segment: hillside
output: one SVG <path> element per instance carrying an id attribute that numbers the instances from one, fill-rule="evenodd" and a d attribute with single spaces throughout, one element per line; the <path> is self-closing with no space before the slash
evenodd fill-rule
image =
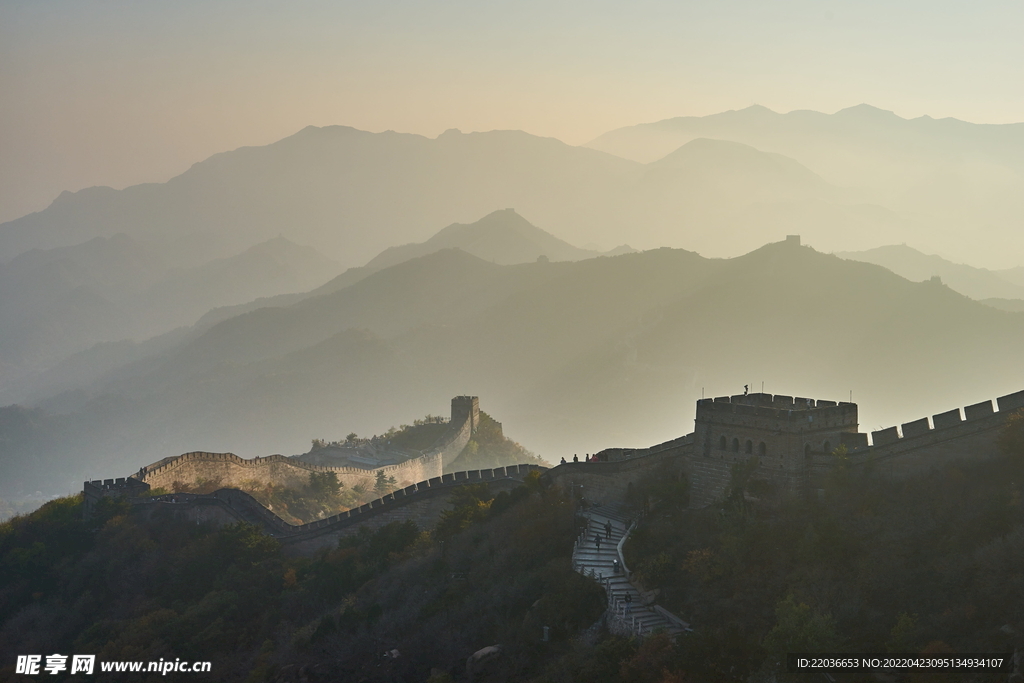
<path id="1" fill-rule="evenodd" d="M 1024 312 L 1024 299 L 1008 299 L 993 298 L 989 299 L 984 299 L 980 302 L 995 308 L 1011 312 Z"/>
<path id="2" fill-rule="evenodd" d="M 413 243 L 386 249 L 364 265 L 350 268 L 317 288 L 301 294 L 285 294 L 258 299 L 241 304 L 214 309 L 200 319 L 195 327 L 199 330 L 204 330 L 220 321 L 262 308 L 288 306 L 308 298 L 330 294 L 350 286 L 379 270 L 445 249 L 457 249 L 489 262 L 507 265 L 533 262 L 542 256 L 554 261 L 569 261 L 595 257 L 603 254 L 596 251 L 577 248 L 536 227 L 511 208 L 493 212 L 470 224 L 455 223 L 444 228 L 423 243 Z M 603 255 L 617 255 L 634 251 L 627 245 L 622 245 Z"/>
<path id="3" fill-rule="evenodd" d="M 807 171 L 796 172 L 800 159 L 780 161 L 778 150 L 760 147 L 737 156 L 734 146 L 709 140 L 690 146 L 661 165 L 648 166 L 595 150 L 511 130 L 464 134 L 452 129 L 434 139 L 392 132 L 372 133 L 335 125 L 324 128 L 310 127 L 270 145 L 224 152 L 199 163 L 166 183 L 134 186 L 120 191 L 100 187 L 61 195 L 46 210 L 0 225 L 0 262 L 31 248 L 51 248 L 122 232 L 161 251 L 179 264 L 196 265 L 215 257 L 225 257 L 276 235 L 311 246 L 347 267 L 360 266 L 390 247 L 427 240 L 438 225 L 465 224 L 502 207 L 512 207 L 569 244 L 612 246 L 627 243 L 640 248 L 685 247 L 712 256 L 734 256 L 785 233 L 801 233 L 829 249 L 863 249 L 878 244 L 883 236 L 912 240 L 923 230 L 913 214 L 903 215 L 856 190 L 839 192 Z M 663 172 L 671 162 L 684 164 L 691 172 Z M 494 244 L 480 253 L 497 255 L 508 247 Z M 689 142 L 689 138 L 665 150 L 660 159 Z M 548 242 L 543 250 L 563 249 Z M 718 189 L 708 194 L 708 181 Z M 693 136 L 722 139 L 719 135 Z"/>
<path id="4" fill-rule="evenodd" d="M 601 616 L 605 597 L 596 583 L 573 571 L 568 562 L 574 531 L 567 498 L 560 490 L 542 489 L 536 480 L 510 493 L 489 494 L 486 484 L 452 495 L 444 523 L 421 529 L 412 521 L 392 523 L 376 531 L 355 535 L 311 558 L 295 558 L 253 525 L 239 524 L 221 528 L 170 519 L 149 522 L 129 514 L 117 504 L 103 506 L 91 519 L 82 520 L 80 497 L 56 500 L 31 515 L 0 525 L 0 577 L 6 592 L 0 607 L 0 646 L 5 652 L 86 650 L 97 654 L 96 677 L 103 661 L 172 658 L 212 662 L 212 678 L 223 681 L 294 680 L 298 670 L 309 683 L 465 680 L 466 658 L 481 648 L 501 642 L 506 651 L 497 676 L 476 677 L 476 683 L 526 680 L 540 676 L 551 661 L 575 653 L 574 639 Z M 0 663 L 0 678 L 14 677 L 14 660 Z M 537 648 L 543 628 L 549 628 L 549 647 Z M 382 651 L 394 649 L 400 656 L 381 658 Z"/>
<path id="5" fill-rule="evenodd" d="M 590 142 L 587 146 L 642 163 L 652 163 L 695 139 L 709 138 L 740 143 L 794 159 L 836 186 L 860 190 L 862 202 L 883 207 L 913 225 L 899 225 L 891 235 L 878 234 L 873 245 L 902 241 L 995 269 L 1020 266 L 1011 259 L 1024 249 L 1017 226 L 1024 212 L 1024 124 L 985 125 L 925 116 L 910 120 L 863 103 L 831 114 L 802 110 L 781 114 L 758 105 L 701 117 L 679 117 L 612 130 Z M 852 250 L 818 240 L 824 248 Z"/>
<path id="6" fill-rule="evenodd" d="M 1024 266 L 1016 266 L 1018 267 L 1002 270 L 997 272 L 1001 277 L 1014 284 L 1024 287 Z"/>
<path id="7" fill-rule="evenodd" d="M 381 432 L 403 415 L 440 412 L 448 395 L 477 394 L 530 449 L 551 462 L 567 453 L 592 452 L 611 446 L 644 446 L 691 432 L 694 400 L 765 382 L 765 390 L 837 400 L 852 397 L 861 405 L 862 429 L 871 430 L 1021 389 L 1024 374 L 1018 359 L 1024 317 L 974 302 L 938 283 L 912 283 L 878 266 L 846 260 L 789 243 L 776 243 L 731 260 L 707 259 L 691 252 L 666 249 L 574 262 L 498 266 L 456 250 L 446 250 L 379 271 L 347 288 L 285 307 L 263 309 L 224 321 L 149 358 L 118 369 L 64 397 L 53 397 L 62 414 L 9 411 L 2 454 L 9 489 L 73 490 L 79 480 L 133 471 L 141 464 L 189 450 L 231 451 L 243 456 L 301 452 L 312 436 L 360 431 Z"/>
<path id="8" fill-rule="evenodd" d="M 1024 473 L 1024 419 L 1009 422 L 999 456 L 897 482 L 837 466 L 820 494 L 775 497 L 734 477 L 733 496 L 707 509 L 687 510 L 685 481 L 668 481 L 657 468 L 638 481 L 626 510 L 650 509 L 624 546 L 634 580 L 658 589 L 657 602 L 684 615 L 691 627 L 674 639 L 661 634 L 629 639 L 594 628 L 607 604 L 600 583 L 577 572 L 570 563 L 579 529 L 569 488 L 534 477 L 510 492 L 493 493 L 485 483 L 454 489 L 436 523 L 396 522 L 352 535 L 310 557 L 297 557 L 256 526 L 198 524 L 176 516 L 131 514 L 125 502 L 106 498 L 85 518 L 80 496 L 61 499 L 0 525 L 0 577 L 6 597 L 0 604 L 0 645 L 8 652 L 67 652 L 79 647 L 97 653 L 97 667 L 112 660 L 155 661 L 171 652 L 183 660 L 212 662 L 218 681 L 295 680 L 297 671 L 308 681 L 535 683 L 584 680 L 600 683 L 718 683 L 762 679 L 790 680 L 780 666 L 786 652 L 1005 653 L 1021 648 L 1024 544 L 1019 480 Z M 497 660 L 467 673 L 467 658 L 496 643 L 502 647 Z M 0 676 L 10 676 L 14 663 L 0 663 Z M 865 678 L 836 674 L 843 683 Z M 977 680 L 1006 680 L 1006 672 Z M 961 680 L 956 676 L 920 680 Z"/>
<path id="9" fill-rule="evenodd" d="M 922 281 L 938 275 L 946 285 L 966 296 L 979 300 L 991 298 L 1014 299 L 1024 299 L 1024 287 L 1002 273 L 951 262 L 936 255 L 927 255 L 904 244 L 884 246 L 861 252 L 836 252 L 840 258 L 865 262 L 880 265 L 912 281 Z"/>
<path id="10" fill-rule="evenodd" d="M 640 165 L 605 154 L 514 131 L 465 134 L 452 130 L 434 139 L 392 132 L 374 134 L 342 126 L 310 127 L 273 144 L 216 154 L 166 183 L 134 186 L 119 192 L 105 187 L 63 194 L 46 210 L 0 225 L 0 262 L 33 247 L 59 246 L 120 232 L 157 244 L 180 260 L 230 255 L 255 242 L 280 235 L 315 248 L 347 266 L 359 265 L 392 245 L 424 240 L 437 225 L 473 220 L 499 207 L 513 206 L 544 224 L 567 226 L 566 236 L 572 238 L 586 225 L 590 240 L 603 241 L 610 224 L 600 200 L 639 174 Z"/>
<path id="11" fill-rule="evenodd" d="M 255 245 L 239 254 L 188 268 L 176 267 L 164 254 L 127 235 L 119 234 L 109 238 L 97 237 L 79 245 L 25 252 L 0 267 L 0 400 L 23 400 L 26 395 L 36 395 L 55 378 L 41 375 L 99 343 L 147 339 L 193 323 L 211 308 L 250 301 L 260 296 L 307 290 L 322 284 L 337 272 L 337 264 L 311 248 L 300 246 L 280 237 Z"/>
<path id="12" fill-rule="evenodd" d="M 1020 514 L 1019 480 L 1024 473 L 1024 421 L 1017 419 L 1006 432 L 1003 455 L 898 482 L 838 468 L 826 481 L 823 495 L 789 500 L 781 505 L 763 488 L 745 499 L 743 478 L 735 477 L 736 490 L 726 502 L 700 511 L 662 508 L 648 517 L 626 545 L 627 561 L 645 584 L 659 587 L 664 606 L 691 619 L 700 635 L 678 650 L 677 666 L 687 671 L 687 680 L 722 680 L 715 673 L 731 669 L 741 681 L 784 672 L 785 652 L 1010 652 L 1021 645 L 1022 621 L 1018 606 L 1024 594 L 1015 568 L 1024 557 L 1024 528 Z M 959 675 L 947 678 L 923 677 L 917 680 L 967 680 Z M 837 680 L 865 680 L 836 673 Z"/>
<path id="13" fill-rule="evenodd" d="M 446 248 L 457 248 L 484 260 L 506 265 L 534 261 L 542 255 L 553 261 L 572 261 L 599 256 L 598 252 L 577 248 L 534 226 L 516 213 L 513 208 L 494 212 L 471 224 L 456 223 L 448 226 L 423 243 L 391 247 L 369 261 L 366 265 L 366 269 L 374 271 Z"/>

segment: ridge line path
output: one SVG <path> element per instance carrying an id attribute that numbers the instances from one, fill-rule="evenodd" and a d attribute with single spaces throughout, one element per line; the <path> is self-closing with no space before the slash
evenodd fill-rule
<path id="1" fill-rule="evenodd" d="M 663 629 L 673 636 L 685 629 L 667 618 L 650 606 L 644 605 L 639 591 L 630 583 L 619 560 L 617 545 L 628 533 L 629 515 L 619 503 L 592 505 L 585 514 L 587 521 L 586 529 L 577 537 L 572 556 L 573 566 L 575 570 L 598 581 L 606 589 L 608 600 L 608 614 L 635 635 L 649 635 L 656 630 Z M 606 537 L 605 523 L 610 521 L 612 525 L 610 538 Z M 627 593 L 633 599 L 628 606 L 625 601 Z M 599 534 L 601 541 L 598 547 L 595 538 Z"/>

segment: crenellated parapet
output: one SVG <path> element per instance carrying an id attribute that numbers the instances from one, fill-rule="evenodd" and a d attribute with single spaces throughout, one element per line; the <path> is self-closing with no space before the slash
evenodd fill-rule
<path id="1" fill-rule="evenodd" d="M 796 472 L 804 467 L 804 455 L 829 452 L 858 431 L 858 408 L 856 404 L 787 396 L 757 393 L 697 401 L 694 438 L 699 454 L 706 458 L 726 459 L 726 454 L 754 456 L 775 468 Z"/>
<path id="2" fill-rule="evenodd" d="M 227 487 L 239 487 L 256 483 L 298 488 L 308 483 L 310 473 L 335 473 L 341 483 L 351 488 L 359 484 L 372 489 L 379 471 L 403 485 L 440 476 L 448 469 L 469 441 L 480 420 L 479 401 L 477 397 L 461 396 L 452 399 L 452 418 L 447 429 L 429 449 L 414 453 L 402 462 L 372 467 L 318 465 L 292 456 L 274 455 L 244 459 L 232 453 L 192 452 L 164 459 L 142 468 L 133 476 L 155 488 L 173 489 L 179 484 L 191 487 L 210 482 Z"/>
<path id="3" fill-rule="evenodd" d="M 415 520 L 422 528 L 433 524 L 445 508 L 452 490 L 467 485 L 486 483 L 496 490 L 509 489 L 519 486 L 529 472 L 545 470 L 540 465 L 524 464 L 499 468 L 449 473 L 402 488 L 363 505 L 323 519 L 300 525 L 290 525 L 245 492 L 237 489 L 224 488 L 207 495 L 191 494 L 170 494 L 132 500 L 139 514 L 155 519 L 166 515 L 223 524 L 241 521 L 258 525 L 268 534 L 300 553 L 310 552 L 320 547 L 336 545 L 339 538 L 357 532 L 362 527 L 373 529 L 397 521 Z"/>
<path id="4" fill-rule="evenodd" d="M 881 447 L 899 443 L 906 439 L 911 440 L 941 431 L 944 438 L 961 433 L 966 434 L 994 422 L 1001 423 L 1008 413 L 1024 407 L 1024 390 L 995 399 L 996 410 L 991 399 L 964 407 L 962 411 L 958 408 L 946 412 L 923 418 L 885 429 L 871 432 L 871 447 Z M 865 441 L 860 448 L 866 448 L 870 445 Z"/>
<path id="5" fill-rule="evenodd" d="M 852 466 L 869 469 L 879 474 L 895 478 L 901 478 L 930 472 L 940 467 L 958 462 L 982 460 L 998 456 L 998 437 L 1010 414 L 1024 408 L 1024 390 L 991 400 L 948 411 L 872 432 L 870 442 L 863 433 L 859 442 L 848 449 L 848 461 Z M 835 457 L 817 456 L 813 460 L 813 476 L 822 476 L 835 465 Z"/>
<path id="6" fill-rule="evenodd" d="M 845 447 L 847 465 L 868 468 L 878 475 L 897 478 L 926 473 L 952 462 L 984 459 L 998 455 L 997 437 L 1009 413 L 1024 407 L 1024 391 L 980 403 L 912 421 L 868 434 L 857 431 L 857 404 L 760 394 L 703 399 L 697 403 L 693 451 L 685 468 L 691 481 L 691 504 L 699 508 L 722 498 L 731 480 L 733 466 L 753 461 L 755 478 L 769 481 L 783 490 L 797 492 L 820 486 L 823 477 L 837 464 L 836 448 Z"/>

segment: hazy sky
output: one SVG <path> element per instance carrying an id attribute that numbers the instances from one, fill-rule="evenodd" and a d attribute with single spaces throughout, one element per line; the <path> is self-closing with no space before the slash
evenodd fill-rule
<path id="1" fill-rule="evenodd" d="M 309 125 L 345 124 L 372 131 L 391 129 L 433 136 L 453 126 L 465 131 L 514 128 L 579 144 L 615 127 L 681 115 L 702 115 L 758 103 L 778 111 L 810 109 L 830 112 L 865 101 L 908 118 L 925 114 L 991 123 L 1024 121 L 1024 2 L 998 2 L 749 0 L 614 2 L 517 1 L 377 2 L 157 2 L 0 0 L 0 221 L 45 207 L 62 190 L 101 184 L 117 187 L 167 179 L 217 151 L 272 142 Z"/>

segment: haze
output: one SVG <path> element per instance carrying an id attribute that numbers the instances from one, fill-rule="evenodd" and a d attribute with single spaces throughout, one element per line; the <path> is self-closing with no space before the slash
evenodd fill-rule
<path id="1" fill-rule="evenodd" d="M 273 142 L 309 125 L 344 124 L 371 131 L 394 130 L 433 136 L 455 126 L 465 131 L 517 129 L 579 145 L 613 128 L 682 115 L 704 115 L 757 103 L 779 112 L 802 109 L 832 112 L 864 101 L 909 119 L 926 114 L 984 123 L 1009 123 L 1024 119 L 1024 44 L 1018 39 L 1024 11 L 1019 3 L 984 2 L 956 5 L 915 2 L 683 2 L 591 3 L 356 2 L 255 3 L 5 2 L 0 8 L 0 222 L 44 208 L 63 190 L 164 181 L 217 151 Z"/>
<path id="2" fill-rule="evenodd" d="M 0 497 L 20 506 L 190 450 L 232 451 L 245 456 L 304 453 L 311 440 L 377 432 L 444 409 L 454 395 L 475 395 L 511 437 L 549 461 L 610 446 L 641 447 L 687 433 L 699 396 L 737 393 L 745 383 L 780 394 L 859 402 L 866 430 L 900 423 L 1024 389 L 1024 230 L 1024 50 L 1017 39 L 1024 9 L 987 5 L 960 11 L 914 3 L 642 3 L 629 6 L 529 2 L 503 7 L 466 3 L 147 4 L 141 3 L 0 3 Z"/>

